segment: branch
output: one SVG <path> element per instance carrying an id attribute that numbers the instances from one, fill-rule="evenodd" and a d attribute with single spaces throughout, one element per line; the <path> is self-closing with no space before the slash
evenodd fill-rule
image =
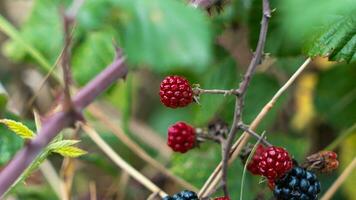
<path id="1" fill-rule="evenodd" d="M 61 130 L 74 123 L 76 119 L 72 112 L 60 111 L 49 117 L 36 137 L 31 141 L 20 151 L 16 154 L 14 158 L 0 173 L 0 196 L 2 196 L 9 186 L 14 182 L 41 151 Z M 73 99 L 73 103 L 76 110 L 80 112 L 94 100 L 100 94 L 118 79 L 124 77 L 128 71 L 124 63 L 124 58 L 120 55 L 118 55 L 114 62 L 98 75 L 81 90 L 76 95 Z"/>
<path id="2" fill-rule="evenodd" d="M 80 8 L 84 2 L 84 0 L 74 0 L 71 6 L 68 10 L 67 12 L 62 11 L 63 20 L 64 36 L 64 44 L 62 58 L 62 66 L 64 85 L 64 94 L 63 109 L 66 110 L 72 110 L 73 112 L 73 104 L 71 98 L 70 89 L 70 85 L 73 83 L 70 63 L 71 57 L 71 47 L 72 37 L 71 30 L 70 30 L 73 26 L 75 19 L 76 16 Z"/>
<path id="3" fill-rule="evenodd" d="M 222 161 L 222 185 L 225 192 L 225 196 L 229 196 L 227 189 L 227 174 L 228 162 L 231 148 L 235 137 L 237 133 L 238 125 L 241 121 L 241 117 L 244 104 L 244 100 L 248 86 L 249 86 L 251 79 L 259 63 L 261 63 L 263 51 L 265 44 L 268 28 L 269 20 L 271 16 L 271 12 L 269 4 L 269 0 L 263 0 L 263 6 L 261 26 L 257 47 L 253 57 L 245 74 L 241 83 L 238 90 L 240 95 L 236 99 L 234 117 L 231 129 L 226 142 L 226 146 L 224 150 Z"/>
<path id="4" fill-rule="evenodd" d="M 250 126 L 250 130 L 255 130 L 260 123 L 271 109 L 279 98 L 289 87 L 303 71 L 308 65 L 312 61 L 309 57 L 298 69 L 290 78 L 276 93 L 270 101 L 264 106 L 260 112 L 253 121 Z M 221 170 L 222 166 L 222 162 L 220 162 L 203 186 L 198 194 L 200 197 L 205 196 L 216 187 L 220 180 L 222 175 Z M 231 149 L 229 163 L 235 160 L 244 146 L 247 142 L 249 138 L 249 134 L 245 131 L 234 144 Z"/>

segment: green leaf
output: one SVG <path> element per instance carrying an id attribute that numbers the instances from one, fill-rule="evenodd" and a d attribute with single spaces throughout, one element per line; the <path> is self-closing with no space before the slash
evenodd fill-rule
<path id="1" fill-rule="evenodd" d="M 97 74 L 101 71 L 113 60 L 114 56 L 113 35 L 112 30 L 105 30 L 98 32 L 94 32 L 88 33 L 87 37 L 82 42 L 73 53 L 72 59 L 73 73 L 75 80 L 81 85 L 83 85 L 93 78 Z"/>
<path id="2" fill-rule="evenodd" d="M 7 92 L 6 91 L 2 85 L 0 81 L 0 115 L 1 115 L 6 107 L 7 102 L 8 98 Z"/>
<path id="3" fill-rule="evenodd" d="M 61 140 L 50 144 L 47 148 L 48 149 L 52 151 L 54 151 L 54 150 L 62 148 L 71 146 L 76 144 L 80 142 L 80 140 Z"/>
<path id="4" fill-rule="evenodd" d="M 336 61 L 355 62 L 356 60 L 356 16 L 345 16 L 338 19 L 333 23 L 323 28 L 320 32 L 308 45 L 306 49 L 308 55 L 312 57 L 319 56 L 329 57 L 329 60 Z"/>
<path id="5" fill-rule="evenodd" d="M 193 70 L 201 72 L 209 62 L 210 57 L 212 40 L 207 17 L 204 15 L 202 10 L 193 8 L 180 1 L 172 0 L 127 0 L 122 2 L 122 9 L 121 14 L 122 28 L 120 28 L 122 39 L 121 43 L 125 52 L 128 56 L 129 62 L 136 64 L 148 64 L 154 69 L 160 71 L 165 71 L 167 67 L 176 66 L 181 66 L 188 67 Z"/>
<path id="6" fill-rule="evenodd" d="M 52 151 L 53 152 L 57 153 L 65 157 L 69 157 L 73 158 L 81 156 L 87 153 L 87 152 L 79 148 L 72 146 L 67 146 L 65 147 L 57 148 Z"/>
<path id="7" fill-rule="evenodd" d="M 25 125 L 20 122 L 14 121 L 15 120 L 5 119 L 1 119 L 0 122 L 7 126 L 7 127 L 17 135 L 24 139 L 32 139 L 35 135 L 36 134 Z"/>
<path id="8" fill-rule="evenodd" d="M 356 72 L 356 68 L 351 65 L 340 65 L 332 68 L 332 69 L 322 72 L 319 77 L 319 80 L 316 87 L 315 102 L 316 109 L 318 113 L 318 116 L 322 117 L 330 123 L 339 128 L 345 128 L 351 126 L 355 122 L 356 116 L 356 91 L 355 86 Z"/>
<path id="9" fill-rule="evenodd" d="M 0 126 L 0 166 L 1 166 L 9 161 L 13 156 L 22 146 L 23 140 L 11 132 L 6 128 L 4 126 Z"/>

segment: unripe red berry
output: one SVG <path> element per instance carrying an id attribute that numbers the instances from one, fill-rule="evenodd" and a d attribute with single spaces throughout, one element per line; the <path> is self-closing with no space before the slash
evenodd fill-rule
<path id="1" fill-rule="evenodd" d="M 247 169 L 253 174 L 257 175 L 261 175 L 260 172 L 258 168 L 258 164 L 260 156 L 263 152 L 265 148 L 264 148 L 262 144 L 258 145 L 256 150 L 253 156 L 247 166 Z"/>
<path id="2" fill-rule="evenodd" d="M 259 146 L 259 147 L 256 151 L 252 159 L 248 165 L 248 170 L 252 172 L 253 174 L 265 176 L 268 179 L 272 181 L 282 176 L 288 171 L 292 168 L 293 163 L 291 158 L 287 151 L 281 147 L 277 147 L 273 146 L 265 148 Z"/>
<path id="3" fill-rule="evenodd" d="M 191 103 L 193 100 L 193 92 L 191 87 L 188 81 L 183 77 L 174 75 L 175 76 L 169 76 L 167 77 L 161 82 L 159 96 L 160 94 L 160 101 L 166 106 L 171 108 L 184 107 Z"/>
<path id="4" fill-rule="evenodd" d="M 183 122 L 179 122 L 169 127 L 168 132 L 168 139 L 167 143 L 169 147 L 171 147 L 173 151 L 178 152 L 184 153 L 193 148 L 195 144 L 196 139 L 196 135 L 195 131 L 193 127 Z"/>

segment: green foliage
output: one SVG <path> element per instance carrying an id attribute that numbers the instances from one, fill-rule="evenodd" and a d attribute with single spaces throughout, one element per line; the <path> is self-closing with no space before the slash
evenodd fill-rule
<path id="1" fill-rule="evenodd" d="M 112 30 L 102 30 L 104 31 L 92 32 L 88 33 L 86 37 L 77 47 L 73 53 L 72 60 L 73 74 L 76 81 L 81 85 L 83 85 L 93 78 L 97 74 L 105 68 L 114 58 L 114 51 L 113 40 L 114 36 Z"/>
<path id="2" fill-rule="evenodd" d="M 356 72 L 356 68 L 351 65 L 339 65 L 341 66 L 336 66 L 331 69 L 321 73 L 316 87 L 315 102 L 316 108 L 319 115 L 323 117 L 329 123 L 339 128 L 345 128 L 352 125 L 355 121 L 356 117 L 355 109 L 356 111 L 356 91 L 355 86 Z"/>
<path id="3" fill-rule="evenodd" d="M 39 1 L 35 1 L 34 8 L 33 6 L 32 12 L 25 24 L 21 28 L 20 37 L 35 49 L 43 54 L 44 57 L 48 59 L 50 63 L 54 63 L 60 52 L 62 46 L 63 34 L 63 30 L 62 25 L 60 22 L 60 13 L 58 7 L 59 3 L 64 4 L 69 1 L 55 0 L 43 0 Z M 14 40 L 14 52 L 8 52 L 12 55 L 16 54 L 23 55 L 27 55 L 22 52 L 26 51 L 23 45 L 18 42 L 19 41 Z"/>
<path id="4" fill-rule="evenodd" d="M 354 15 L 352 16 L 346 16 L 337 18 L 333 23 L 329 24 L 321 29 L 319 34 L 308 44 L 306 51 L 310 57 L 319 56 L 329 57 L 329 60 L 336 61 L 356 62 L 356 16 Z"/>
<path id="5" fill-rule="evenodd" d="M 256 74 L 253 78 L 247 91 L 245 101 L 245 105 L 243 113 L 243 121 L 246 123 L 251 123 L 252 121 L 263 107 L 273 96 L 277 92 L 280 87 L 276 79 L 271 76 L 264 74 Z M 273 108 L 268 114 L 268 116 L 263 120 L 259 126 L 259 130 L 264 130 L 270 126 L 275 120 L 279 109 L 283 103 L 285 98 L 281 97 Z"/>
<path id="6" fill-rule="evenodd" d="M 1 166 L 9 161 L 17 151 L 21 148 L 23 143 L 22 139 L 17 136 L 10 131 L 6 128 L 4 126 L 0 126 L 0 166 Z"/>
<path id="7" fill-rule="evenodd" d="M 120 28 L 122 40 L 121 41 L 124 51 L 128 56 L 130 62 L 136 64 L 148 64 L 154 69 L 160 71 L 165 71 L 165 68 L 172 66 L 185 66 L 201 72 L 208 63 L 210 58 L 211 38 L 208 21 L 201 10 L 187 6 L 182 2 L 171 0 L 127 0 L 122 2 L 123 8 L 121 15 L 122 28 Z"/>

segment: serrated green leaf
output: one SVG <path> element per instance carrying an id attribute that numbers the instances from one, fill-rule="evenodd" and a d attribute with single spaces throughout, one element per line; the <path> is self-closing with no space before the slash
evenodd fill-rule
<path id="1" fill-rule="evenodd" d="M 329 60 L 336 61 L 355 62 L 356 60 L 356 16 L 346 16 L 339 18 L 336 22 L 331 24 L 323 29 L 322 30 L 319 35 L 314 38 L 308 46 L 306 50 L 308 55 L 312 57 L 319 56 L 329 57 Z"/>
<path id="2" fill-rule="evenodd" d="M 0 122 L 7 126 L 9 129 L 19 136 L 24 139 L 30 139 L 34 137 L 35 135 L 36 134 L 25 125 L 20 122 L 17 122 L 13 120 L 7 119 L 1 119 Z"/>
<path id="3" fill-rule="evenodd" d="M 94 32 L 88 33 L 87 37 L 84 40 L 77 48 L 73 53 L 72 59 L 73 73 L 75 80 L 81 85 L 83 85 L 93 78 L 97 74 L 102 70 L 113 60 L 114 56 L 114 52 L 115 52 L 113 44 L 113 30 L 107 29 L 99 32 Z"/>
<path id="4" fill-rule="evenodd" d="M 53 150 L 65 147 L 71 146 L 76 144 L 80 142 L 80 140 L 59 140 L 57 141 L 52 143 L 47 147 L 49 150 Z"/>
<path id="5" fill-rule="evenodd" d="M 135 64 L 148 64 L 154 69 L 160 71 L 167 71 L 167 67 L 178 66 L 188 67 L 193 70 L 200 71 L 205 68 L 210 59 L 212 39 L 208 21 L 202 10 L 188 6 L 181 1 L 171 0 L 127 0 L 122 2 L 122 7 L 121 16 L 122 26 L 120 29 L 122 38 L 121 43 L 125 53 L 128 55 L 128 61 Z"/>
<path id="6" fill-rule="evenodd" d="M 81 156 L 87 153 L 87 152 L 79 148 L 72 146 L 64 146 L 66 147 L 57 148 L 52 151 L 53 152 L 57 153 L 65 157 L 69 157 L 73 158 Z"/>
<path id="7" fill-rule="evenodd" d="M 0 81 L 0 116 L 2 112 L 3 113 L 4 110 L 6 106 L 8 98 L 7 92 L 6 91 L 3 87 L 1 83 Z"/>
<path id="8" fill-rule="evenodd" d="M 55 151 L 54 150 L 62 148 L 71 146 L 76 144 L 80 142 L 80 140 L 60 140 L 55 142 L 54 142 L 50 144 L 47 148 L 48 149 L 51 151 Z"/>

